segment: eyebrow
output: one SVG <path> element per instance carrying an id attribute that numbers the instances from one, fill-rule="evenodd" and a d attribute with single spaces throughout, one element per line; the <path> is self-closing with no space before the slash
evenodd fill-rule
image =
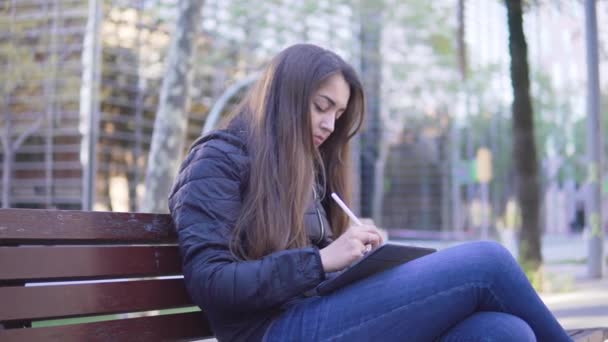
<path id="1" fill-rule="evenodd" d="M 332 106 L 336 106 L 336 102 L 328 96 L 321 94 L 319 94 L 319 96 L 325 98 Z M 341 110 L 345 110 L 345 108 L 341 108 Z"/>

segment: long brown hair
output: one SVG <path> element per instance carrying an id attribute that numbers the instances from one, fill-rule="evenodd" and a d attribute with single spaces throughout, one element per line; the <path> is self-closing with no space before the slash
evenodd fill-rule
<path id="1" fill-rule="evenodd" d="M 240 105 L 235 119 L 244 124 L 248 133 L 247 147 L 250 158 L 249 180 L 244 195 L 242 209 L 236 223 L 233 239 L 230 247 L 233 254 L 243 259 L 256 259 L 276 251 L 307 246 L 309 242 L 304 224 L 304 214 L 312 193 L 313 186 L 317 184 L 322 194 L 337 192 L 349 203 L 351 195 L 349 141 L 359 129 L 363 121 L 365 103 L 362 85 L 354 69 L 335 53 L 310 44 L 298 44 L 285 49 L 274 58 Z M 341 74 L 349 85 L 350 95 L 346 110 L 336 122 L 334 131 L 319 149 L 315 148 L 311 132 L 310 99 L 323 81 L 333 74 Z M 322 196 L 327 215 L 335 237 L 347 230 L 348 218 L 328 196 Z"/>

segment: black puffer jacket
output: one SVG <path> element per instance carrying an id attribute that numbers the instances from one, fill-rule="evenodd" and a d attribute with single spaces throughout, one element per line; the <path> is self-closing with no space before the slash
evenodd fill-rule
<path id="1" fill-rule="evenodd" d="M 170 211 L 177 228 L 186 286 L 194 302 L 206 312 L 215 335 L 222 341 L 260 341 L 271 320 L 290 302 L 304 296 L 307 291 L 312 289 L 325 278 L 318 249 L 331 242 L 331 232 L 324 210 L 319 201 L 312 198 L 305 218 L 311 244 L 308 248 L 279 251 L 255 261 L 240 261 L 234 258 L 228 248 L 230 236 L 240 211 L 248 180 L 249 164 L 245 143 L 245 135 L 242 130 L 231 129 L 216 131 L 200 139 L 194 144 L 182 165 L 169 198 Z"/>

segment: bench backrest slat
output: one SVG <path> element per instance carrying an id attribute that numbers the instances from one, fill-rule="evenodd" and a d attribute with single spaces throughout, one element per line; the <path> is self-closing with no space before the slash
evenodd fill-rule
<path id="1" fill-rule="evenodd" d="M 65 285 L 60 286 L 8 287 L 0 287 L 0 321 L 61 318 L 82 316 L 94 314 L 107 314 L 125 312 L 133 312 L 191 306 L 191 301 L 185 289 L 183 279 L 164 279 L 162 280 L 151 280 Z"/>
<path id="2" fill-rule="evenodd" d="M 0 281 L 39 281 L 95 279 L 126 277 L 139 277 L 177 275 L 181 274 L 180 259 L 178 248 L 174 246 L 89 246 L 85 247 L 77 246 L 57 246 L 53 247 L 43 246 L 21 246 L 17 247 L 0 247 Z"/>
<path id="3" fill-rule="evenodd" d="M 166 214 L 151 214 L 23 209 L 0 209 L 0 341 L 21 340 L 59 340 L 63 341 L 100 340 L 158 340 L 197 339 L 213 336 L 204 313 L 199 311 L 193 314 L 173 313 L 162 309 L 187 308 L 187 312 L 194 306 L 186 290 L 181 271 L 181 263 L 172 218 Z M 109 321 L 97 322 L 100 315 L 131 313 L 135 315 L 160 309 L 161 316 L 126 319 L 119 315 Z M 57 327 L 38 327 L 49 323 L 42 320 L 67 318 L 69 322 Z M 78 323 L 81 318 L 95 323 Z M 25 328 L 31 324 L 34 328 Z"/>
<path id="4" fill-rule="evenodd" d="M 204 313 L 200 312 L 186 313 L 137 318 L 91 323 L 30 329 L 18 329 L 0 330 L 0 340 L 4 342 L 45 341 L 77 342 L 88 341 L 98 341 L 102 342 L 111 341 L 165 341 L 188 340 L 199 337 L 202 331 L 210 331 Z"/>
<path id="5" fill-rule="evenodd" d="M 48 244 L 59 242 L 67 244 L 72 243 L 85 243 L 90 240 L 96 243 L 126 242 L 137 243 L 145 242 L 166 243 L 174 243 L 176 239 L 171 216 L 164 214 L 98 212 L 65 211 L 59 210 L 8 209 L 1 209 L 0 214 L 0 239 L 3 244 L 29 244 L 33 243 Z"/>

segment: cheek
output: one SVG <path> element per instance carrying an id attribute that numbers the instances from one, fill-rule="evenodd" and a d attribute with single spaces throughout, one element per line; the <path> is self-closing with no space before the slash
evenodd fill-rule
<path id="1" fill-rule="evenodd" d="M 311 115 L 311 128 L 313 132 L 318 128 L 320 121 L 320 116 L 317 114 L 313 112 Z"/>

